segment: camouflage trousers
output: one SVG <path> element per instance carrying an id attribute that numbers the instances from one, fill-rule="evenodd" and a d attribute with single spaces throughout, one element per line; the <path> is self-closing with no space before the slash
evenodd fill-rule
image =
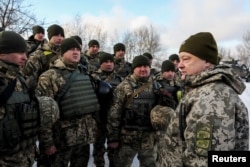
<path id="1" fill-rule="evenodd" d="M 27 149 L 24 151 L 20 151 L 14 154 L 8 156 L 4 155 L 0 155 L 0 167 L 31 167 L 34 162 L 35 153 L 34 148 L 35 147 L 30 147 L 32 148 Z"/>
<path id="2" fill-rule="evenodd" d="M 89 158 L 90 152 L 89 154 L 90 145 L 88 144 L 82 144 L 80 145 L 72 146 L 70 147 L 58 148 L 57 153 L 54 160 L 51 165 L 51 166 L 56 167 L 68 167 L 68 163 L 70 162 L 70 166 L 75 167 L 87 167 L 88 165 Z"/>
<path id="3" fill-rule="evenodd" d="M 100 126 L 97 131 L 96 138 L 95 143 L 94 141 L 93 148 L 94 148 L 93 151 L 94 162 L 97 167 L 102 166 L 106 165 L 105 164 L 104 155 L 106 151 L 105 144 L 107 136 L 107 131 L 105 127 L 101 128 Z"/>
<path id="4" fill-rule="evenodd" d="M 163 133 L 164 134 L 159 135 L 156 143 L 157 153 L 157 157 L 156 161 L 157 167 L 183 167 L 182 161 L 181 158 L 181 154 L 182 154 L 180 149 L 173 144 L 172 145 L 167 142 L 171 140 L 170 139 L 167 135 Z"/>
<path id="5" fill-rule="evenodd" d="M 115 166 L 113 164 L 113 158 L 116 150 L 106 149 L 105 145 L 107 137 L 107 131 L 104 125 L 103 127 L 99 127 L 97 133 L 96 139 L 94 145 L 93 143 L 94 148 L 93 152 L 94 162 L 96 166 L 96 167 L 100 167 L 105 166 L 105 162 L 104 155 L 106 151 L 109 151 L 108 152 L 109 166 L 111 167 Z"/>
<path id="6" fill-rule="evenodd" d="M 141 146 L 139 143 L 135 143 L 131 145 L 126 144 L 122 144 L 118 151 L 119 152 L 115 155 L 114 162 L 115 166 L 118 167 L 131 167 L 133 160 L 137 153 L 137 156 L 140 163 L 140 167 L 156 167 L 156 152 L 155 147 L 147 148 L 141 148 Z"/>

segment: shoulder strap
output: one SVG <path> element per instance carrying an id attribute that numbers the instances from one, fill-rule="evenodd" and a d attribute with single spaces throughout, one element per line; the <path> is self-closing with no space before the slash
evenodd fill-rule
<path id="1" fill-rule="evenodd" d="M 4 89 L 0 95 L 1 103 L 0 101 L 0 106 L 4 104 L 6 104 L 6 103 L 14 91 L 16 85 L 17 79 L 12 80 L 10 83 L 9 82 L 6 88 Z"/>
<path id="2" fill-rule="evenodd" d="M 129 107 L 128 106 L 132 101 L 135 96 L 147 88 L 150 84 L 150 82 L 147 83 L 138 88 L 130 97 L 127 101 L 125 105 L 125 108 Z"/>
<path id="3" fill-rule="evenodd" d="M 69 77 L 66 82 L 66 83 L 60 90 L 57 94 L 55 98 L 55 99 L 58 103 L 63 96 L 64 96 L 70 87 L 72 83 L 75 79 L 77 75 L 77 70 L 75 70 Z"/>

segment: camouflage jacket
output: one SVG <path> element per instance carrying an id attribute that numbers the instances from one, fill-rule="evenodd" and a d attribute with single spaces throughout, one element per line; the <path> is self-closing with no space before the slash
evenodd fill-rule
<path id="1" fill-rule="evenodd" d="M 110 109 L 108 113 L 108 121 L 107 125 L 108 133 L 108 138 L 109 142 L 118 141 L 130 144 L 135 143 L 135 141 L 143 141 L 139 144 L 143 145 L 140 147 L 150 147 L 154 144 L 155 140 L 154 135 L 154 131 L 143 131 L 131 130 L 127 130 L 122 127 L 122 123 L 125 107 L 125 105 L 130 96 L 134 93 L 132 87 L 130 83 L 131 82 L 135 83 L 140 86 L 144 85 L 145 83 L 149 81 L 139 81 L 133 76 L 135 75 L 130 75 L 124 79 L 116 88 L 114 92 L 114 102 Z M 153 91 L 153 86 L 152 84 L 145 90 L 148 91 Z M 127 107 L 129 108 L 131 104 Z"/>
<path id="2" fill-rule="evenodd" d="M 91 72 L 98 70 L 100 66 L 99 55 L 101 53 L 94 54 L 96 55 L 91 55 L 88 50 L 86 52 L 85 50 L 83 57 L 84 55 L 86 59 L 87 57 L 88 63 L 87 68 L 88 66 L 88 71 Z"/>
<path id="3" fill-rule="evenodd" d="M 43 115 L 44 118 L 48 118 L 47 122 L 48 122 L 47 126 L 41 127 L 40 141 L 43 147 L 47 148 L 53 145 L 67 146 L 71 146 L 81 144 L 87 144 L 92 143 L 95 139 L 96 128 L 96 123 L 94 119 L 91 114 L 88 114 L 80 117 L 73 120 L 61 120 L 57 119 L 56 122 L 51 122 L 51 113 L 46 113 L 49 115 Z M 61 70 L 65 69 L 69 71 L 73 71 L 77 69 L 77 65 L 68 64 L 64 63 L 61 59 L 57 59 L 54 63 L 51 64 L 51 68 L 42 74 L 40 75 L 37 87 L 35 91 L 38 96 L 47 96 L 55 98 L 61 88 L 65 85 L 66 81 L 65 78 L 60 71 Z"/>
<path id="4" fill-rule="evenodd" d="M 48 42 L 47 41 L 45 38 L 43 41 L 38 41 L 34 39 L 34 35 L 33 35 L 29 37 L 27 41 L 26 39 L 27 49 L 27 56 L 29 57 L 30 54 L 34 52 L 37 48 L 42 47 L 42 45 L 43 45 Z"/>
<path id="5" fill-rule="evenodd" d="M 1 60 L 0 61 L 0 88 L 1 102 L 2 103 L 7 99 L 1 99 L 6 97 L 2 97 L 2 94 L 5 90 L 9 84 L 11 82 L 16 79 L 17 75 L 20 75 L 19 71 L 21 70 L 16 66 L 8 64 Z M 20 91 L 21 92 L 23 90 L 22 85 L 20 81 L 21 80 L 17 80 L 16 85 L 15 87 L 16 91 Z M 4 117 L 5 113 L 5 107 L 1 104 L 0 107 L 0 120 Z"/>
<path id="6" fill-rule="evenodd" d="M 115 59 L 114 64 L 115 62 L 115 70 L 118 74 L 124 78 L 130 74 L 132 73 L 132 64 L 126 61 L 124 60 L 126 59 L 120 59 L 122 60 L 118 59 Z"/>
<path id="7" fill-rule="evenodd" d="M 31 88 L 35 88 L 37 82 L 40 75 L 45 71 L 49 69 L 50 63 L 54 61 L 58 58 L 60 57 L 60 47 L 55 45 L 51 43 L 46 43 L 48 44 L 41 45 L 41 47 L 37 48 L 37 50 L 31 54 L 26 63 L 23 69 L 23 72 L 27 78 L 27 81 L 29 85 Z"/>
<path id="8" fill-rule="evenodd" d="M 223 65 L 219 65 L 211 69 L 196 75 L 185 76 L 185 93 L 176 110 L 168 128 L 168 133 L 165 137 L 169 151 L 174 152 L 178 154 L 173 154 L 170 164 L 176 164 L 173 166 L 180 166 L 180 160 L 186 167 L 193 166 L 206 167 L 207 165 L 208 150 L 218 151 L 248 150 L 249 140 L 249 135 L 248 112 L 246 107 L 239 97 L 238 95 L 244 91 L 245 85 L 239 77 L 234 72 L 230 67 Z M 181 158 L 179 155 L 180 150 L 182 150 Z"/>
<path id="9" fill-rule="evenodd" d="M 124 79 L 118 75 L 115 71 L 109 73 L 105 72 L 100 69 L 96 70 L 98 71 L 92 72 L 91 76 L 92 75 L 96 80 L 102 80 L 106 82 L 107 82 L 111 80 L 116 80 L 116 79 L 121 81 L 122 80 Z"/>

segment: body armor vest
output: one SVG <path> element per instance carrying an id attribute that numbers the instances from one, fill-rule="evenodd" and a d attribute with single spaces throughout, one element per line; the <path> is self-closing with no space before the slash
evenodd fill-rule
<path id="1" fill-rule="evenodd" d="M 154 107 L 156 100 L 155 95 L 153 91 L 149 92 L 144 90 L 137 95 L 134 98 L 130 108 L 125 110 L 124 128 L 130 130 L 144 130 L 148 131 L 153 130 L 150 119 L 150 112 L 153 107 Z M 137 86 L 133 87 L 134 92 L 137 88 Z"/>
<path id="2" fill-rule="evenodd" d="M 115 78 L 105 79 L 108 77 L 106 76 L 101 76 L 101 80 L 102 80 L 107 83 L 108 83 L 112 86 L 112 90 L 114 90 L 118 84 L 122 82 L 122 78 L 119 76 L 115 76 Z"/>
<path id="3" fill-rule="evenodd" d="M 89 76 L 79 72 L 77 72 L 76 76 L 65 94 L 61 99 L 59 103 L 60 103 L 60 111 L 61 119 L 65 119 L 76 118 L 83 115 L 87 114 L 91 114 L 99 110 L 99 105 L 97 97 L 90 80 Z M 66 77 L 70 76 L 70 72 Z"/>
<path id="4" fill-rule="evenodd" d="M 118 74 L 122 77 L 124 78 L 130 74 L 131 74 L 132 70 L 132 67 L 130 63 L 126 62 L 124 64 L 118 65 L 120 64 L 115 64 L 115 69 Z"/>
<path id="5" fill-rule="evenodd" d="M 28 92 L 25 86 L 23 92 L 18 92 L 14 91 L 8 100 L 6 106 L 5 104 L 5 109 L 6 113 L 4 118 L 0 122 L 0 154 L 10 155 L 20 150 L 20 149 L 24 150 L 28 147 L 35 143 L 38 128 L 39 116 L 38 108 L 35 101 L 31 102 Z"/>

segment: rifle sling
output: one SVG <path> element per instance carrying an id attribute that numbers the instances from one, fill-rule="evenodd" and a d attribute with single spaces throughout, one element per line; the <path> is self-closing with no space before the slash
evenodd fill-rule
<path id="1" fill-rule="evenodd" d="M 134 97 L 147 88 L 150 84 L 150 82 L 147 83 L 138 88 L 130 97 L 127 101 L 125 105 L 125 108 L 129 107 L 128 106 L 132 101 Z"/>

